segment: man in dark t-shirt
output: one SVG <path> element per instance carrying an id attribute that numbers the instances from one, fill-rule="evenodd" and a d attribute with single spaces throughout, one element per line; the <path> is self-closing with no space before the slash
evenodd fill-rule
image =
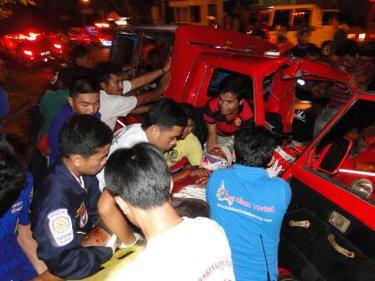
<path id="1" fill-rule="evenodd" d="M 208 131 L 207 150 L 210 150 L 214 146 L 220 143 L 227 145 L 231 148 L 233 141 L 230 140 L 241 125 L 251 124 L 253 121 L 253 113 L 248 102 L 244 99 L 247 91 L 250 91 L 249 87 L 249 81 L 243 77 L 238 75 L 230 75 L 225 77 L 220 84 L 219 91 L 219 97 L 209 100 L 204 109 L 204 119 L 207 125 Z"/>
<path id="2" fill-rule="evenodd" d="M 290 50 L 290 54 L 294 56 L 294 57 L 309 58 L 319 59 L 320 53 L 319 48 L 314 44 L 310 43 L 310 38 L 311 32 L 310 27 L 306 26 L 303 26 L 297 30 L 297 35 L 298 43 L 295 47 Z"/>

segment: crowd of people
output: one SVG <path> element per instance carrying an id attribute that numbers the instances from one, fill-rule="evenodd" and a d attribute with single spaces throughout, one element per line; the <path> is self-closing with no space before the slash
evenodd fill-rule
<path id="1" fill-rule="evenodd" d="M 221 81 L 217 96 L 206 103 L 201 116 L 191 104 L 179 104 L 162 96 L 168 86 L 169 64 L 130 80 L 125 80 L 121 67 L 111 62 L 104 62 L 94 66 L 88 49 L 76 46 L 71 53 L 71 64 L 58 72 L 41 100 L 39 107 L 43 120 L 33 158 L 27 169 L 1 134 L 0 147 L 0 280 L 29 280 L 44 272 L 66 279 L 82 279 L 98 272 L 102 264 L 110 259 L 117 249 L 123 249 L 147 241 L 145 248 L 134 261 L 115 273 L 112 280 L 278 280 L 278 248 L 281 224 L 291 199 L 291 191 L 287 182 L 277 176 L 281 169 L 273 156 L 278 144 L 274 133 L 267 128 L 255 126 L 252 109 L 245 97 L 246 81 L 235 75 L 229 75 Z M 373 66 L 359 58 L 357 47 L 348 41 L 337 48 L 338 67 L 352 74 L 353 81 L 358 87 L 366 89 L 373 78 Z M 310 89 L 319 87 L 315 98 L 328 98 L 328 102 L 314 121 L 315 135 L 347 98 L 338 85 L 334 84 L 330 88 L 318 83 L 307 85 Z M 290 51 L 293 56 L 312 58 L 317 55 L 316 50 L 308 41 L 308 30 L 302 29 L 299 33 L 299 44 Z M 143 121 L 117 129 L 117 117 L 143 113 Z M 194 132 L 197 122 L 205 122 L 208 134 L 207 142 L 202 144 Z M 127 94 L 161 77 L 158 88 L 135 95 Z M 98 229 L 109 235 L 100 245 L 90 243 L 88 237 Z M 1 115 L 10 111 L 0 87 Z"/>

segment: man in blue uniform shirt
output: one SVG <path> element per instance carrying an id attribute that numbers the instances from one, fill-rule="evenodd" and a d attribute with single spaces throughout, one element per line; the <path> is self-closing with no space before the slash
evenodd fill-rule
<path id="1" fill-rule="evenodd" d="M 291 195 L 290 187 L 283 179 L 276 177 L 269 177 L 265 168 L 271 163 L 273 151 L 275 146 L 274 141 L 267 130 L 263 128 L 248 127 L 242 129 L 236 133 L 234 143 L 234 150 L 236 158 L 236 164 L 227 169 L 221 169 L 214 171 L 209 180 L 206 193 L 208 202 L 210 206 L 210 216 L 220 224 L 224 229 L 228 238 L 231 250 L 235 276 L 237 281 L 263 281 L 267 280 L 272 281 L 278 280 L 278 247 L 281 224 L 290 201 Z"/>
<path id="2" fill-rule="evenodd" d="M 92 115 L 100 119 L 100 113 L 98 112 L 100 105 L 100 86 L 95 77 L 91 76 L 84 76 L 78 78 L 72 83 L 67 101 L 56 115 L 50 126 L 48 135 L 49 161 L 49 165 L 55 164 L 59 159 L 59 144 L 58 140 L 59 132 L 68 119 L 75 114 L 87 114 Z"/>
<path id="3" fill-rule="evenodd" d="M 31 175 L 26 173 L 26 170 L 17 157 L 5 148 L 0 148 L 0 281 L 6 281 L 11 280 L 15 281 L 28 280 L 47 269 L 43 263 L 36 258 L 36 243 L 31 238 L 29 214 L 30 197 L 31 197 L 33 183 Z"/>
<path id="4" fill-rule="evenodd" d="M 81 279 L 97 272 L 101 264 L 110 258 L 112 254 L 112 248 L 99 246 L 85 247 L 81 245 L 83 236 L 89 233 L 98 222 L 99 218 L 96 207 L 100 192 L 98 186 L 98 181 L 95 176 L 105 165 L 112 137 L 112 130 L 102 122 L 93 116 L 87 115 L 75 115 L 68 120 L 60 132 L 59 139 L 62 162 L 53 167 L 47 177 L 42 180 L 32 203 L 32 217 L 31 224 L 34 237 L 38 244 L 38 257 L 44 261 L 51 273 L 65 279 Z"/>

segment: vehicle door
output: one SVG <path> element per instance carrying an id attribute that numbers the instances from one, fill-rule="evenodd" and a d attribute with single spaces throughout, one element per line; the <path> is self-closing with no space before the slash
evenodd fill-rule
<path id="1" fill-rule="evenodd" d="M 353 97 L 290 167 L 283 176 L 290 184 L 292 191 L 292 200 L 283 221 L 279 255 L 280 265 L 289 270 L 303 281 L 330 280 L 375 280 L 375 199 L 373 187 L 375 179 L 375 96 Z"/>

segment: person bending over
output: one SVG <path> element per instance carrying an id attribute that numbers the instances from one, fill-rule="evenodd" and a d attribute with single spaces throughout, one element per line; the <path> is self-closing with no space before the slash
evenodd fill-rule
<path id="1" fill-rule="evenodd" d="M 34 237 L 38 244 L 38 257 L 46 263 L 50 272 L 54 275 L 66 279 L 81 279 L 91 275 L 98 271 L 101 264 L 109 259 L 112 255 L 113 249 L 109 247 L 85 247 L 81 244 L 85 235 L 90 233 L 99 220 L 99 216 L 97 212 L 97 204 L 100 194 L 97 180 L 95 176 L 105 165 L 112 137 L 112 132 L 108 126 L 93 116 L 87 115 L 75 115 L 65 123 L 59 134 L 59 139 L 62 162 L 52 167 L 49 173 L 41 182 L 32 203 L 31 212 L 31 225 Z"/>
<path id="2" fill-rule="evenodd" d="M 137 86 L 133 80 L 129 81 L 127 80 L 123 81 L 122 70 L 120 66 L 110 62 L 101 62 L 96 67 L 96 73 L 101 87 L 100 94 L 101 106 L 99 111 L 101 114 L 101 120 L 107 124 L 114 131 L 117 117 L 123 116 L 124 117 L 131 113 L 132 114 L 136 114 L 143 113 L 147 110 L 142 110 L 139 107 L 149 103 L 161 97 L 168 84 L 168 79 L 162 79 L 159 89 L 139 94 L 135 96 L 122 96 L 125 82 L 131 83 L 128 87 L 133 88 Z M 155 75 L 150 77 L 155 79 L 159 76 L 156 75 L 161 75 L 159 70 Z M 150 82 L 146 78 L 144 82 Z"/>
<path id="3" fill-rule="evenodd" d="M 154 103 L 146 115 L 142 124 L 135 124 L 119 130 L 115 133 L 110 150 L 109 155 L 118 149 L 123 148 L 128 148 L 140 142 L 148 142 L 154 145 L 162 151 L 167 151 L 173 148 L 176 144 L 177 140 L 181 135 L 186 125 L 186 117 L 177 103 L 170 99 L 163 99 Z M 125 228 L 130 233 L 130 227 L 126 219 L 117 207 L 113 197 L 106 189 L 106 184 L 104 176 L 104 170 L 97 175 L 101 189 L 103 191 L 98 204 L 98 210 L 101 217 L 106 226 L 122 241 L 129 246 L 137 242 L 136 236 L 130 242 L 128 237 L 123 237 Z"/>
<path id="4" fill-rule="evenodd" d="M 222 80 L 219 87 L 219 97 L 209 100 L 204 109 L 204 119 L 207 125 L 208 130 L 207 151 L 209 150 L 218 143 L 227 145 L 231 150 L 233 146 L 233 136 L 240 126 L 244 126 L 253 123 L 253 113 L 248 103 L 245 99 L 246 94 L 250 93 L 249 85 L 249 81 L 238 75 L 229 75 Z"/>
<path id="5" fill-rule="evenodd" d="M 208 218 L 198 217 L 193 219 L 179 216 L 170 203 L 170 189 L 173 184 L 169 174 L 167 165 L 160 151 L 153 145 L 146 143 L 140 143 L 130 148 L 117 150 L 110 157 L 106 166 L 105 175 L 108 190 L 113 194 L 116 202 L 121 210 L 129 219 L 133 223 L 143 231 L 147 240 L 147 246 L 132 263 L 124 267 L 114 276 L 113 280 L 155 280 L 234 280 L 230 250 L 224 232 L 218 224 Z"/>
<path id="6" fill-rule="evenodd" d="M 274 281 L 278 280 L 278 247 L 282 222 L 291 198 L 291 191 L 288 183 L 277 177 L 269 177 L 266 170 L 271 160 L 275 144 L 270 132 L 262 127 L 245 127 L 236 133 L 234 141 L 234 150 L 236 162 L 231 168 L 215 170 L 209 180 L 206 192 L 207 200 L 210 207 L 210 217 L 219 223 L 224 229 L 228 238 L 232 253 L 235 276 L 237 281 L 248 280 L 267 280 Z"/>

